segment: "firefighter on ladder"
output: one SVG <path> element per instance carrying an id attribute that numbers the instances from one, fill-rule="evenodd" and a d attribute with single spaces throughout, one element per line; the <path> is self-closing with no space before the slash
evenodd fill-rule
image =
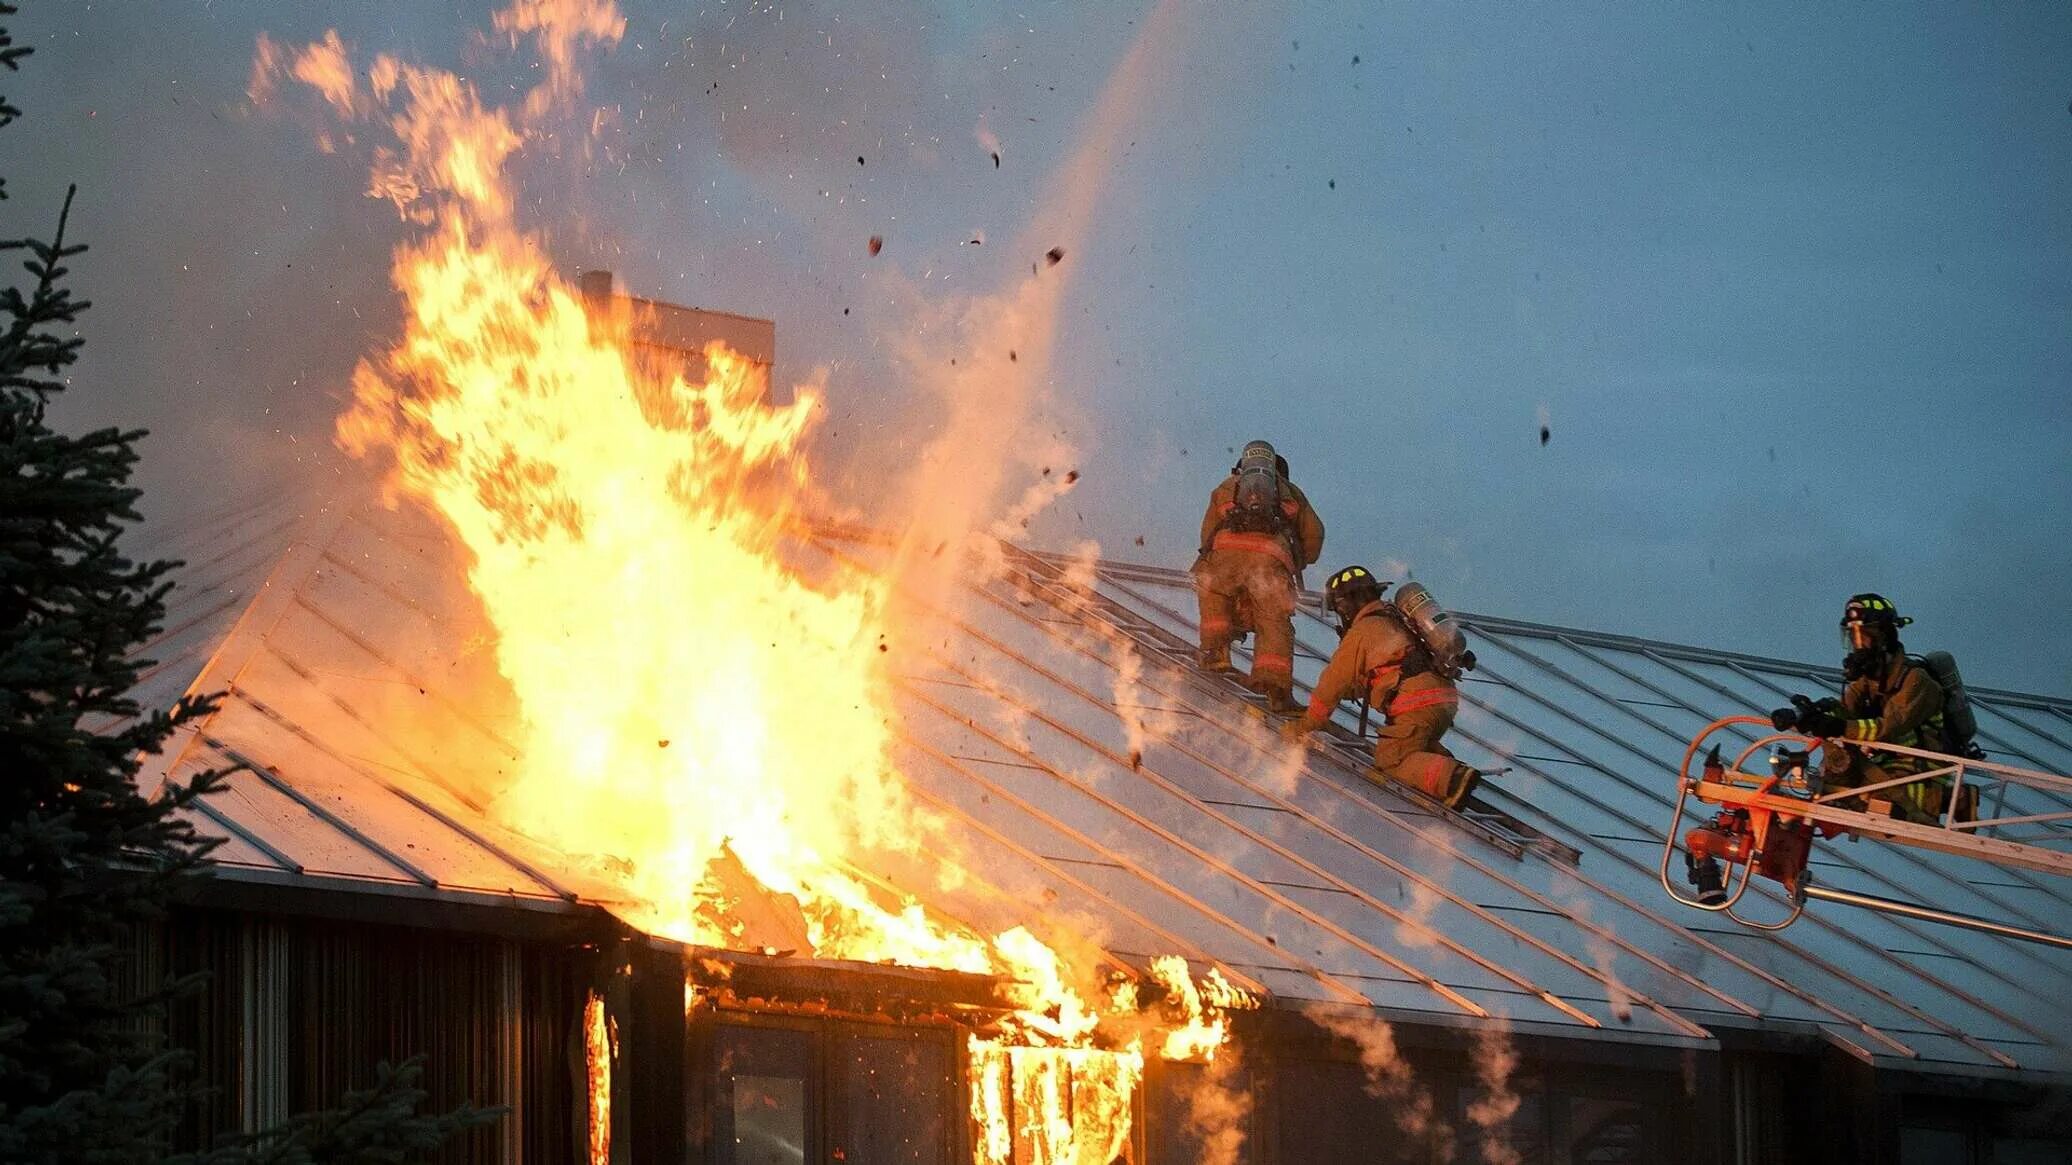
<path id="1" fill-rule="evenodd" d="M 1325 726 L 1339 700 L 1364 694 L 1385 719 L 1374 748 L 1373 772 L 1384 779 L 1408 785 L 1456 809 L 1463 804 L 1482 774 L 1457 760 L 1441 743 L 1455 719 L 1459 704 L 1456 669 L 1473 666 L 1473 653 L 1464 651 L 1454 659 L 1437 659 L 1401 610 L 1383 598 L 1385 585 L 1362 566 L 1348 566 L 1329 577 L 1325 593 L 1326 603 L 1338 620 L 1341 641 L 1314 687 L 1305 716 L 1285 731 L 1297 740 Z"/>
<path id="2" fill-rule="evenodd" d="M 1841 620 L 1845 686 L 1841 698 L 1814 700 L 1795 694 L 1792 706 L 1771 713 L 1777 729 L 1823 738 L 1890 743 L 1942 753 L 1953 752 L 1944 727 L 1945 692 L 1928 670 L 1906 655 L 1898 630 L 1913 620 L 1901 617 L 1891 601 L 1873 592 L 1849 598 Z M 1824 751 L 1822 779 L 1829 789 L 1859 788 L 1941 766 L 1927 758 L 1832 745 Z M 1949 785 L 1947 776 L 1881 790 L 1877 795 L 1891 802 L 1896 815 L 1917 823 L 1935 824 L 1943 813 Z M 1864 806 L 1844 801 L 1842 807 L 1860 809 Z"/>
<path id="3" fill-rule="evenodd" d="M 1230 476 L 1213 489 L 1201 526 L 1200 553 L 1192 569 L 1198 595 L 1201 663 L 1209 671 L 1230 672 L 1230 644 L 1248 631 L 1256 634 L 1249 685 L 1267 696 L 1270 713 L 1290 716 L 1299 710 L 1292 697 L 1293 619 L 1302 568 L 1319 559 L 1325 528 L 1303 492 L 1288 479 L 1287 464 L 1265 440 L 1247 443 Z"/>

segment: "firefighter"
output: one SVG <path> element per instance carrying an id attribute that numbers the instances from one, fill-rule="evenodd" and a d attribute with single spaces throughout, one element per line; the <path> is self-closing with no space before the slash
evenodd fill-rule
<path id="1" fill-rule="evenodd" d="M 1913 620 L 1901 617 L 1892 602 L 1873 592 L 1849 598 L 1841 620 L 1845 685 L 1841 700 L 1792 696 L 1794 707 L 1776 710 L 1771 716 L 1778 729 L 1829 739 L 1884 742 L 1938 752 L 1951 752 L 1943 721 L 1946 693 L 1927 669 L 1909 658 L 1899 638 L 1899 629 Z M 1833 745 L 1823 750 L 1823 780 L 1829 789 L 1856 788 L 1939 767 L 1942 763 L 1926 758 Z M 1898 816 L 1920 823 L 1935 824 L 1944 810 L 1948 789 L 1947 776 L 1881 790 L 1877 795 L 1891 801 Z"/>
<path id="2" fill-rule="evenodd" d="M 1201 665 L 1209 671 L 1231 671 L 1230 644 L 1245 633 L 1256 633 L 1249 685 L 1267 696 L 1270 713 L 1289 716 L 1300 710 L 1292 699 L 1293 616 L 1302 568 L 1318 560 L 1324 540 L 1324 527 L 1304 493 L 1289 480 L 1286 463 L 1265 440 L 1247 444 L 1229 476 L 1213 490 L 1201 525 L 1200 552 L 1192 570 L 1198 593 Z"/>
<path id="3" fill-rule="evenodd" d="M 1375 747 L 1373 769 L 1378 778 L 1403 783 L 1458 809 L 1482 775 L 1456 759 L 1440 742 L 1454 722 L 1459 703 L 1456 668 L 1474 666 L 1472 653 L 1463 651 L 1456 659 L 1438 660 L 1401 610 L 1383 598 L 1386 585 L 1357 564 L 1334 573 L 1326 583 L 1325 602 L 1339 622 L 1340 643 L 1314 687 L 1305 717 L 1286 729 L 1297 740 L 1325 726 L 1339 700 L 1362 695 L 1385 717 Z"/>

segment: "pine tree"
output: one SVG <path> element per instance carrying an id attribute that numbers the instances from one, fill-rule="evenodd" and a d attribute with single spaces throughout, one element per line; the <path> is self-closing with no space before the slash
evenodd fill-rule
<path id="1" fill-rule="evenodd" d="M 145 663 L 127 654 L 160 626 L 172 562 L 131 563 L 118 546 L 125 528 L 137 521 L 137 490 L 128 484 L 140 432 L 106 429 L 75 437 L 53 431 L 45 417 L 84 341 L 65 332 L 87 306 L 65 288 L 66 263 L 84 249 L 65 238 L 73 195 L 68 190 L 53 238 L 0 241 L 0 252 L 22 256 L 29 284 L 0 292 L 0 627 L 0 1161 L 148 1161 L 178 1118 L 183 1097 L 169 1080 L 170 1058 L 150 1045 L 141 1018 L 159 997 L 128 998 L 109 973 L 128 932 L 158 914 L 174 879 L 200 866 L 209 847 L 175 812 L 214 784 L 208 777 L 148 801 L 133 785 L 138 755 L 153 750 L 177 724 L 206 710 L 201 703 L 143 715 L 126 696 Z M 0 30 L 0 64 L 13 71 L 28 52 Z M 99 734 L 86 726 L 99 720 L 127 720 L 126 726 Z M 0 100 L 0 127 L 20 114 Z"/>
<path id="2" fill-rule="evenodd" d="M 174 562 L 132 562 L 119 547 L 124 532 L 137 523 L 139 490 L 129 483 L 142 431 L 109 428 L 74 437 L 51 429 L 46 415 L 84 344 L 74 325 L 89 303 L 71 298 L 65 264 L 86 249 L 67 240 L 74 191 L 68 190 L 52 238 L 0 240 L 0 254 L 21 256 L 27 285 L 0 288 L 0 686 L 0 1162 L 157 1162 L 193 1093 L 179 1082 L 180 1053 L 160 1047 L 149 1017 L 192 983 L 174 983 L 139 996 L 110 975 L 129 937 L 162 915 L 176 882 L 202 868 L 213 843 L 193 831 L 180 811 L 218 785 L 217 773 L 142 795 L 134 784 L 141 757 L 153 753 L 177 726 L 210 710 L 211 700 L 187 701 L 168 711 L 141 710 L 128 695 L 148 661 L 131 654 L 161 626 Z M 309 1114 L 200 1158 L 213 1164 L 414 1161 L 454 1132 L 495 1119 L 496 1113 L 464 1108 L 445 1115 L 420 1115 L 415 1062 L 394 1070 L 383 1064 L 374 1088 L 347 1096 L 338 1110 Z M 30 52 L 0 26 L 0 66 L 13 72 Z M 0 98 L 0 128 L 21 114 Z M 0 1 L 0 19 L 16 14 L 18 6 Z"/>

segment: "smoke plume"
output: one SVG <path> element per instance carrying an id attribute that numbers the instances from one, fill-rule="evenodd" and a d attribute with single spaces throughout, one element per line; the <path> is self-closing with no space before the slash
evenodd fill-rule
<path id="1" fill-rule="evenodd" d="M 1409 1138 L 1435 1137 L 1450 1150 L 1451 1130 L 1439 1119 L 1431 1092 L 1417 1080 L 1414 1069 L 1398 1049 L 1392 1025 L 1373 1012 L 1318 1012 L 1311 1013 L 1311 1020 L 1329 1032 L 1355 1045 L 1364 1075 L 1366 1094 L 1387 1104 L 1399 1129 Z"/>
<path id="2" fill-rule="evenodd" d="M 1478 1131 L 1484 1165 L 1520 1165 L 1522 1157 L 1509 1139 L 1510 1124 L 1523 1102 L 1512 1086 L 1512 1077 L 1518 1065 L 1518 1057 L 1506 1027 L 1500 1020 L 1476 1031 L 1471 1057 L 1481 1093 L 1468 1106 L 1466 1115 Z"/>

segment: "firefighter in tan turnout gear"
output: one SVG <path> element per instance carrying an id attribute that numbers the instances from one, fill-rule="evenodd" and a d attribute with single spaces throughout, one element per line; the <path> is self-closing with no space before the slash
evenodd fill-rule
<path id="1" fill-rule="evenodd" d="M 1976 730 L 1953 658 L 1941 652 L 1917 659 L 1906 654 L 1898 629 L 1911 623 L 1884 596 L 1866 592 L 1848 599 L 1841 621 L 1845 685 L 1841 699 L 1792 696 L 1793 706 L 1771 713 L 1777 728 L 1835 740 L 1882 742 L 1947 754 L 1972 755 L 1971 735 Z M 1822 778 L 1828 789 L 1857 788 L 1940 767 L 1943 762 L 1901 754 L 1831 744 L 1824 751 Z M 1867 794 L 1891 803 L 1897 817 L 1934 825 L 1945 810 L 1949 784 L 1947 775 Z M 1844 808 L 1864 808 L 1844 800 Z"/>
<path id="2" fill-rule="evenodd" d="M 1405 586 L 1394 604 L 1383 599 L 1385 585 L 1362 566 L 1349 566 L 1333 574 L 1327 583 L 1324 600 L 1339 622 L 1340 643 L 1313 689 L 1306 715 L 1287 732 L 1298 739 L 1325 726 L 1340 700 L 1364 695 L 1384 719 L 1374 751 L 1373 772 L 1382 778 L 1408 785 L 1456 809 L 1464 802 L 1482 775 L 1453 757 L 1441 741 L 1456 717 L 1459 701 L 1456 680 L 1461 671 L 1472 668 L 1475 660 L 1457 629 L 1418 583 Z"/>
<path id="3" fill-rule="evenodd" d="M 1202 523 L 1199 556 L 1192 570 L 1198 596 L 1202 667 L 1212 671 L 1229 671 L 1231 642 L 1249 632 L 1256 634 L 1249 685 L 1267 695 L 1270 712 L 1284 716 L 1298 710 L 1292 699 L 1293 623 L 1301 570 L 1319 559 L 1325 528 L 1304 494 L 1288 478 L 1287 464 L 1266 441 L 1247 443 L 1230 475 L 1213 490 Z"/>

